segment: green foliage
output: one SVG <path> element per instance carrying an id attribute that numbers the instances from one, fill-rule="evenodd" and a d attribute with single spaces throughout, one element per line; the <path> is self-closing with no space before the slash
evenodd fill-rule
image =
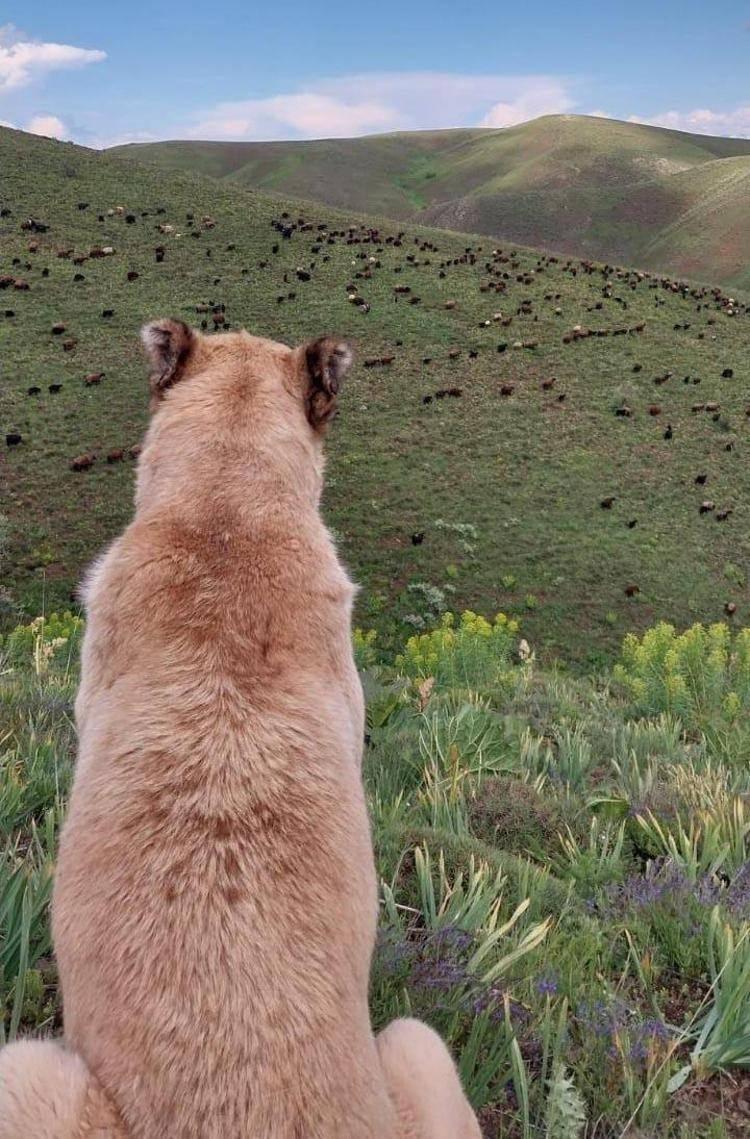
<path id="1" fill-rule="evenodd" d="M 502 850 L 533 857 L 541 861 L 546 860 L 552 850 L 559 850 L 559 837 L 573 821 L 573 812 L 567 802 L 551 794 L 543 779 L 530 783 L 514 775 L 490 777 L 484 781 L 468 805 L 472 832 L 480 838 Z"/>
<path id="2" fill-rule="evenodd" d="M 29 623 L 18 626 L 5 637 L 0 639 L 0 654 L 7 667 L 22 669 L 32 663 L 38 677 L 50 670 L 66 670 L 77 654 L 83 631 L 83 620 L 79 617 L 67 611 L 61 614 L 53 613 L 48 616 L 36 618 Z"/>
<path id="3" fill-rule="evenodd" d="M 573 1080 L 562 1065 L 558 1064 L 554 1070 L 549 1087 L 546 1112 L 546 1139 L 579 1139 L 586 1124 L 586 1109 L 585 1104 L 576 1088 Z"/>
<path id="4" fill-rule="evenodd" d="M 32 824 L 31 841 L 28 851 L 21 853 L 9 845 L 0 856 L 0 1012 L 5 1014 L 0 1020 L 0 1044 L 6 1039 L 13 1040 L 16 1036 L 24 1013 L 39 1011 L 40 1000 L 38 976 L 35 967 L 40 958 L 51 949 L 48 910 L 52 887 L 52 852 L 54 848 L 55 812 L 50 810 L 40 831 Z"/>
<path id="5" fill-rule="evenodd" d="M 457 621 L 452 613 L 443 614 L 440 626 L 434 630 L 409 638 L 403 652 L 396 656 L 396 666 L 404 675 L 417 679 L 433 678 L 437 690 L 465 689 L 490 691 L 503 690 L 514 677 L 510 666 L 519 624 L 500 613 L 492 622 L 470 611 L 465 611 Z"/>
<path id="6" fill-rule="evenodd" d="M 750 707 L 750 629 L 742 629 L 735 636 L 726 625 L 718 623 L 707 627 L 697 624 L 680 635 L 671 624 L 660 623 L 640 638 L 630 633 L 624 640 L 621 662 L 615 667 L 614 674 L 630 697 L 638 713 L 648 715 L 664 712 L 680 718 L 687 726 L 704 730 L 721 726 L 732 727 Z"/>
<path id="7" fill-rule="evenodd" d="M 377 638 L 377 631 L 373 629 L 365 631 L 357 627 L 353 631 L 352 637 L 355 661 L 359 671 L 363 672 L 367 669 L 373 668 L 377 660 L 377 652 L 375 645 Z"/>
<path id="8" fill-rule="evenodd" d="M 691 1027 L 695 1042 L 691 1055 L 691 1065 L 677 1073 L 671 1084 L 672 1091 L 678 1089 L 693 1070 L 700 1076 L 734 1067 L 750 1069 L 750 923 L 746 922 L 735 929 L 722 918 L 719 909 L 714 908 L 707 930 L 708 948 L 711 982 L 706 1008 Z"/>
<path id="9" fill-rule="evenodd" d="M 750 778 L 741 760 L 742 736 L 731 730 L 717 750 L 715 729 L 658 709 L 641 719 L 621 693 L 623 682 L 573 680 L 540 668 L 532 654 L 521 654 L 511 621 L 488 622 L 469 614 L 457 623 L 448 619 L 390 660 L 371 634 L 353 634 L 367 700 L 367 742 L 363 766 L 381 884 L 380 928 L 372 972 L 371 1009 L 376 1029 L 398 1015 L 418 1015 L 448 1040 L 472 1103 L 514 1135 L 583 1136 L 597 1119 L 604 1134 L 637 1133 L 647 1139 L 677 1139 L 687 1097 L 694 1098 L 701 1082 L 748 1065 L 750 862 L 747 848 Z M 37 644 L 66 634 L 75 645 L 82 627 L 64 616 L 29 625 L 13 636 L 13 661 L 0 676 L 0 1004 L 5 1037 L 59 1028 L 59 1001 L 50 949 L 48 913 L 55 845 L 71 777 L 73 745 L 72 710 L 78 651 L 40 668 Z M 720 1134 L 709 1118 L 700 1135 Z"/>

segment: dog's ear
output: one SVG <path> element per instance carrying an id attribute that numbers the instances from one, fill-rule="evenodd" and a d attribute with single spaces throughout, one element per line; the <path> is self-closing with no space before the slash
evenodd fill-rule
<path id="1" fill-rule="evenodd" d="M 351 365 L 353 356 L 349 345 L 329 337 L 322 337 L 306 345 L 304 356 L 306 367 L 306 410 L 308 421 L 315 430 L 322 431 L 335 414 L 337 407 L 337 397 L 342 382 Z"/>
<path id="2" fill-rule="evenodd" d="M 141 339 L 151 366 L 149 381 L 153 401 L 158 401 L 168 389 L 178 382 L 184 372 L 191 354 L 197 342 L 198 335 L 183 322 L 177 319 L 165 318 L 145 325 L 141 331 Z"/>

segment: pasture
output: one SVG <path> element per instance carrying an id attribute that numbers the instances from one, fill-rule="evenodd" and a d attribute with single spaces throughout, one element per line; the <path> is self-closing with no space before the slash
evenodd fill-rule
<path id="1" fill-rule="evenodd" d="M 358 360 L 330 438 L 325 511 L 344 558 L 362 587 L 357 618 L 393 646 L 452 607 L 520 616 L 540 656 L 591 669 L 612 660 L 625 633 L 665 618 L 678 624 L 748 617 L 748 503 L 748 305 L 743 295 L 622 268 L 559 258 L 499 243 L 302 205 L 191 174 L 163 171 L 3 129 L 0 133 L 1 295 L 0 481 L 9 542 L 4 569 L 3 622 L 67 607 L 86 562 L 127 522 L 131 506 L 133 459 L 146 422 L 146 382 L 137 331 L 146 318 L 171 314 L 207 328 L 238 327 L 294 343 L 329 330 L 351 338 Z"/>

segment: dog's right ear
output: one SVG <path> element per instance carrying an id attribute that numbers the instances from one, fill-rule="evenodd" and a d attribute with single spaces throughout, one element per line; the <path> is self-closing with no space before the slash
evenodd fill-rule
<path id="1" fill-rule="evenodd" d="M 165 318 L 145 325 L 141 331 L 141 338 L 151 365 L 149 380 L 152 397 L 152 405 L 159 401 L 168 389 L 178 382 L 183 375 L 189 359 L 197 343 L 198 335 L 183 322 L 177 319 Z"/>

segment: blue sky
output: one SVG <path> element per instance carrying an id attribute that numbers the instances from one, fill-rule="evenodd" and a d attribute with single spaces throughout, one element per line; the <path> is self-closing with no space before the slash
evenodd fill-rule
<path id="1" fill-rule="evenodd" d="M 263 3 L 235 0 L 199 7 L 156 0 L 46 2 L 5 0 L 0 17 L 0 122 L 97 146 L 130 140 L 178 137 L 239 139 L 300 138 L 467 125 L 506 126 L 546 113 L 600 113 L 708 133 L 750 136 L 750 1 L 636 0 L 626 4 L 613 0 L 482 2 L 407 0 Z"/>

